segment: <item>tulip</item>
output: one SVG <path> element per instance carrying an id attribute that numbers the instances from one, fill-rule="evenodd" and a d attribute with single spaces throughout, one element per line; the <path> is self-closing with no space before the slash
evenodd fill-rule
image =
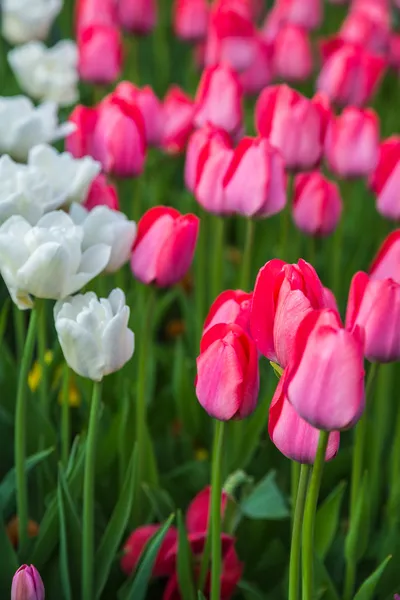
<path id="1" fill-rule="evenodd" d="M 79 97 L 77 85 L 78 81 L 77 65 L 78 55 L 76 44 L 69 40 L 62 40 L 51 48 L 47 48 L 43 42 L 33 41 L 13 49 L 8 53 L 7 58 L 11 68 L 21 89 L 36 100 L 52 101 L 61 106 L 67 106 L 76 103 Z"/>
<path id="2" fill-rule="evenodd" d="M 78 40 L 78 49 L 79 53 L 78 70 L 81 79 L 87 82 L 100 85 L 107 85 L 114 82 L 119 76 L 122 66 L 122 43 L 119 30 L 115 26 L 109 25 L 90 25 L 82 31 Z"/>
<path id="3" fill-rule="evenodd" d="M 181 39 L 186 41 L 193 42 L 201 41 L 206 37 L 209 17 L 209 7 L 206 0 L 175 0 L 173 18 L 175 35 Z"/>
<path id="4" fill-rule="evenodd" d="M 320 431 L 313 427 L 299 416 L 289 401 L 285 392 L 285 388 L 287 375 L 287 370 L 285 370 L 279 382 L 272 400 L 269 411 L 268 430 L 269 435 L 273 443 L 283 455 L 292 460 L 302 463 L 313 464 L 315 460 L 319 438 Z M 339 449 L 340 437 L 340 433 L 334 431 L 330 433 L 325 459 L 328 461 L 335 457 Z"/>
<path id="5" fill-rule="evenodd" d="M 342 202 L 338 186 L 333 182 L 329 180 L 317 170 L 306 174 L 299 174 L 295 177 L 294 184 L 293 215 L 293 219 L 297 227 L 303 232 L 309 235 L 321 236 L 328 235 L 335 230 L 340 219 L 342 211 Z"/>
<path id="6" fill-rule="evenodd" d="M 307 79 L 311 76 L 313 67 L 313 60 L 311 43 L 306 30 L 298 25 L 287 24 L 280 29 L 275 39 L 273 47 L 273 69 L 275 76 L 288 81 L 303 81 Z"/>
<path id="7" fill-rule="evenodd" d="M 363 106 L 370 101 L 378 86 L 385 67 L 385 61 L 382 57 L 372 53 L 360 45 L 348 43 L 340 40 L 333 40 L 323 44 L 324 63 L 317 81 L 317 89 L 327 94 L 332 101 L 342 106 L 350 104 L 356 106 Z"/>
<path id="8" fill-rule="evenodd" d="M 364 329 L 365 337 L 365 344 L 364 353 L 369 362 L 391 362 L 400 360 L 400 285 L 391 279 L 373 280 L 365 272 L 359 272 L 353 277 L 350 289 L 346 315 L 346 328 L 352 330 L 356 325 Z"/>
<path id="9" fill-rule="evenodd" d="M 123 555 L 120 562 L 121 568 L 126 575 L 131 574 L 136 567 L 145 546 L 149 540 L 161 527 L 154 524 L 141 526 L 134 530 L 128 538 L 123 549 Z M 166 561 L 166 558 L 173 546 L 177 543 L 178 537 L 177 531 L 175 527 L 170 527 L 167 532 L 159 548 L 153 567 L 152 573 L 153 577 L 163 577 L 172 574 L 173 570 L 169 561 Z"/>
<path id="10" fill-rule="evenodd" d="M 283 15 L 285 20 L 289 23 L 303 27 L 308 30 L 312 30 L 318 28 L 322 21 L 322 4 L 321 0 L 307 0 L 305 3 L 304 0 L 277 0 L 276 5 Z"/>
<path id="11" fill-rule="evenodd" d="M 73 128 L 72 132 L 68 136 L 65 141 L 65 149 L 69 152 L 76 158 L 81 158 L 87 155 L 92 155 L 92 150 L 93 134 L 97 122 L 98 112 L 96 108 L 87 107 L 82 105 L 79 105 L 74 108 L 69 117 L 69 122 Z"/>
<path id="12" fill-rule="evenodd" d="M 116 4 L 115 0 L 76 0 L 75 5 L 75 19 L 76 37 L 79 39 L 81 32 L 89 26 L 118 26 L 117 17 Z"/>
<path id="13" fill-rule="evenodd" d="M 221 148 L 231 147 L 231 142 L 229 136 L 225 131 L 209 126 L 194 131 L 190 137 L 186 151 L 184 176 L 187 189 L 194 192 L 201 175 L 205 160 L 209 155 Z"/>
<path id="14" fill-rule="evenodd" d="M 93 180 L 88 192 L 86 199 L 83 205 L 89 212 L 97 206 L 106 206 L 115 211 L 119 211 L 119 202 L 116 187 L 108 183 L 104 175 L 100 174 Z"/>
<path id="15" fill-rule="evenodd" d="M 157 7 L 156 0 L 119 0 L 117 4 L 118 10 L 118 19 L 121 26 L 127 31 L 133 34 L 146 34 L 152 31 L 155 25 L 157 17 Z"/>
<path id="16" fill-rule="evenodd" d="M 390 37 L 389 43 L 388 58 L 390 66 L 398 72 L 400 69 L 400 34 L 393 33 Z"/>
<path id="17" fill-rule="evenodd" d="M 379 146 L 379 118 L 373 109 L 360 109 L 353 107 L 347 107 L 341 115 L 331 120 L 325 139 L 325 154 L 330 170 L 340 177 L 347 178 L 368 176 L 374 170 L 378 160 Z"/>
<path id="18" fill-rule="evenodd" d="M 1 7 L 2 13 L 1 32 L 3 36 L 12 45 L 21 44 L 34 40 L 43 40 L 47 38 L 50 29 L 53 22 L 62 9 L 62 0 L 29 0 L 3 0 Z"/>
<path id="19" fill-rule="evenodd" d="M 390 29 L 389 22 L 383 22 L 374 18 L 363 10 L 353 10 L 347 16 L 343 22 L 339 32 L 339 37 L 346 42 L 358 44 L 362 46 L 369 51 L 377 54 L 381 54 L 385 55 L 388 49 L 390 41 Z"/>
<path id="20" fill-rule="evenodd" d="M 259 96 L 256 106 L 256 128 L 259 134 L 268 138 L 271 144 L 281 151 L 287 169 L 296 170 L 308 170 L 317 166 L 321 158 L 326 128 L 330 113 L 323 98 L 315 96 L 311 101 L 296 91 L 283 84 L 281 85 L 267 87 Z"/>
<path id="21" fill-rule="evenodd" d="M 99 106 L 98 118 L 93 136 L 93 155 L 101 164 L 106 173 L 122 178 L 136 176 L 142 173 L 146 155 L 146 135 L 144 121 L 140 109 L 115 95 L 104 100 Z"/>
<path id="22" fill-rule="evenodd" d="M 299 415 L 310 424 L 318 429 L 332 431 L 348 429 L 355 425 L 362 415 L 364 408 L 364 381 L 363 354 L 364 342 L 362 330 L 356 325 L 352 332 L 341 327 L 339 316 L 332 309 L 308 312 L 298 327 L 294 342 L 285 385 L 288 400 Z"/>
<path id="23" fill-rule="evenodd" d="M 189 137 L 193 129 L 193 123 L 195 108 L 193 100 L 189 97 L 177 86 L 172 86 L 165 97 L 163 105 L 163 127 L 161 145 L 166 152 L 173 154 L 183 152 Z"/>
<path id="24" fill-rule="evenodd" d="M 197 179 L 195 190 L 195 195 L 196 199 L 203 208 L 209 212 L 219 215 L 229 215 L 234 213 L 234 209 L 226 204 L 226 197 L 223 185 L 224 180 L 228 167 L 231 163 L 233 154 L 230 143 L 220 140 L 218 143 L 210 144 L 199 157 L 196 175 Z"/>
<path id="25" fill-rule="evenodd" d="M 240 290 L 226 290 L 219 295 L 210 307 L 209 312 L 204 323 L 203 334 L 217 324 L 228 324 L 232 323 L 237 325 L 249 333 L 250 323 L 250 310 L 252 298 L 252 293 L 247 293 Z"/>
<path id="26" fill-rule="evenodd" d="M 225 65 L 219 65 L 206 68 L 203 73 L 196 94 L 196 110 L 194 118 L 194 123 L 196 127 L 202 127 L 208 123 L 216 127 L 220 127 L 229 133 L 237 133 L 241 126 L 243 117 L 241 104 L 242 96 L 242 92 L 239 80 L 237 74 L 229 67 Z"/>
<path id="27" fill-rule="evenodd" d="M 116 86 L 114 94 L 130 103 L 137 105 L 142 115 L 146 133 L 146 141 L 148 145 L 158 146 L 160 144 L 163 124 L 162 104 L 155 94 L 153 90 L 150 86 L 145 86 L 141 89 L 127 81 L 123 81 Z"/>
<path id="28" fill-rule="evenodd" d="M 239 73 L 239 80 L 244 93 L 247 94 L 257 94 L 267 85 L 273 80 L 273 70 L 272 59 L 273 51 L 272 46 L 263 40 L 261 36 L 257 36 L 255 42 L 255 50 L 253 60 L 247 69 L 244 70 Z"/>
<path id="29" fill-rule="evenodd" d="M 196 395 L 200 403 L 209 415 L 223 421 L 234 419 L 242 419 L 250 415 L 256 409 L 259 387 L 259 378 L 257 349 L 253 341 L 249 336 L 240 326 L 233 324 L 216 324 L 203 335 L 200 345 L 200 354 L 197 359 Z"/>
<path id="30" fill-rule="evenodd" d="M 383 141 L 380 146 L 378 160 L 375 171 L 372 174 L 369 183 L 371 188 L 377 197 L 377 208 L 380 214 L 390 219 L 397 220 L 400 216 L 400 203 L 398 197 L 398 187 L 400 183 L 400 136 L 392 136 Z"/>
<path id="31" fill-rule="evenodd" d="M 56 103 L 47 102 L 35 107 L 29 99 L 23 96 L 14 96 L 12 97 L 0 97 L 0 154 L 8 154 L 17 161 L 25 162 L 30 149 L 37 144 L 52 142 L 63 138 L 73 131 L 74 127 L 72 123 L 58 124 Z"/>
<path id="32" fill-rule="evenodd" d="M 188 507 L 185 520 L 187 532 L 196 533 L 198 532 L 203 533 L 208 531 L 210 515 L 211 486 L 207 486 L 197 494 Z M 223 518 L 230 496 L 222 489 L 221 500 L 221 517 Z"/>
<path id="33" fill-rule="evenodd" d="M 248 217 L 253 216 L 266 217 L 280 212 L 286 204 L 284 164 L 280 153 L 266 139 L 245 137 L 239 143 L 228 166 L 222 182 L 226 205 L 234 212 Z"/>
<path id="34" fill-rule="evenodd" d="M 271 9 L 267 15 L 260 31 L 260 34 L 264 40 L 268 44 L 273 44 L 279 31 L 287 22 L 285 14 L 281 3 L 274 3 Z"/>
<path id="35" fill-rule="evenodd" d="M 75 225 L 70 217 L 62 211 L 54 211 L 45 214 L 33 228 L 22 216 L 11 216 L 0 228 L 0 272 L 13 300 L 20 309 L 32 308 L 33 302 L 31 296 L 57 300 L 77 292 L 105 268 L 110 258 L 111 248 L 104 244 L 97 244 L 82 252 L 83 228 Z"/>
<path id="36" fill-rule="evenodd" d="M 384 241 L 379 250 L 370 268 L 369 274 L 372 280 L 381 280 L 389 278 L 400 284 L 400 230 L 399 229 L 390 233 Z"/>
<path id="37" fill-rule="evenodd" d="M 45 591 L 43 583 L 39 573 L 33 565 L 22 565 L 16 572 L 13 578 L 11 592 L 11 600 L 44 600 L 45 596 Z"/>
<path id="38" fill-rule="evenodd" d="M 199 220 L 194 214 L 182 215 L 171 207 L 157 206 L 147 211 L 140 220 L 138 224 L 138 231 L 131 258 L 131 268 L 135 277 L 144 283 L 148 284 L 153 282 L 157 285 L 163 287 L 173 285 L 183 278 L 192 263 L 199 227 Z"/>
<path id="39" fill-rule="evenodd" d="M 83 226 L 84 234 L 82 245 L 82 249 L 85 250 L 97 244 L 105 244 L 111 248 L 111 254 L 107 265 L 104 270 L 107 273 L 113 273 L 120 269 L 123 265 L 129 261 L 133 244 L 136 236 L 136 223 L 128 220 L 126 216 L 122 213 L 111 209 L 106 206 L 96 206 L 90 212 L 82 206 L 73 203 L 69 213 L 74 223 Z"/>
<path id="40" fill-rule="evenodd" d="M 253 296 L 250 318 L 250 331 L 259 351 L 269 359 L 285 367 L 292 354 L 297 330 L 301 322 L 307 314 L 315 309 L 325 308 L 326 302 L 322 284 L 312 266 L 301 258 L 297 264 L 290 265 L 276 258 L 266 263 L 259 272 L 256 281 Z"/>

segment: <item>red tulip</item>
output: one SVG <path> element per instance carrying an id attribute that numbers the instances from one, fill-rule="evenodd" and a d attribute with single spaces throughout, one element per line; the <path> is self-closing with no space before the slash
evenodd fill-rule
<path id="1" fill-rule="evenodd" d="M 134 34 L 147 34 L 154 28 L 157 16 L 157 5 L 156 0 L 118 0 L 117 4 L 118 8 L 118 19 L 121 26 L 127 31 Z"/>
<path id="2" fill-rule="evenodd" d="M 92 108 L 81 105 L 77 105 L 69 116 L 69 122 L 74 123 L 76 127 L 75 131 L 66 138 L 65 144 L 66 150 L 72 154 L 76 158 L 80 158 L 86 155 L 92 155 L 93 151 L 93 135 L 97 121 L 98 115 L 98 108 Z"/>
<path id="3" fill-rule="evenodd" d="M 372 173 L 369 184 L 371 188 L 377 197 L 377 208 L 380 213 L 387 218 L 397 220 L 400 216 L 400 201 L 398 191 L 400 183 L 400 136 L 392 136 L 381 143 L 379 151 L 379 156 L 375 171 Z"/>
<path id="4" fill-rule="evenodd" d="M 318 171 L 314 171 L 309 173 L 296 175 L 294 182 L 293 219 L 297 227 L 306 234 L 320 236 L 328 235 L 334 231 L 340 219 L 342 208 L 342 202 L 339 190 L 336 184 L 325 177 Z"/>
<path id="5" fill-rule="evenodd" d="M 226 290 L 218 296 L 211 306 L 205 321 L 203 331 L 204 333 L 217 324 L 227 324 L 232 323 L 238 325 L 246 331 L 249 331 L 250 323 L 250 310 L 252 297 L 252 293 L 247 293 L 240 290 Z"/>
<path id="6" fill-rule="evenodd" d="M 107 85 L 115 81 L 119 76 L 122 66 L 122 43 L 119 30 L 114 25 L 93 25 L 87 27 L 81 31 L 78 40 L 78 71 L 81 79 L 94 84 Z"/>
<path id="7" fill-rule="evenodd" d="M 231 147 L 231 141 L 227 133 L 223 130 L 210 126 L 204 127 L 193 132 L 189 140 L 186 152 L 185 163 L 185 169 L 184 176 L 187 189 L 194 192 L 200 178 L 205 159 L 208 155 L 221 148 Z"/>
<path id="8" fill-rule="evenodd" d="M 143 118 L 146 132 L 146 140 L 148 145 L 158 146 L 161 140 L 163 121 L 163 109 L 160 101 L 151 87 L 147 85 L 142 88 L 137 87 L 129 81 L 122 81 L 117 85 L 113 94 L 125 100 L 129 103 L 135 105 L 139 108 Z"/>
<path id="9" fill-rule="evenodd" d="M 303 81 L 307 79 L 311 76 L 313 68 L 313 59 L 311 43 L 306 29 L 297 25 L 287 24 L 280 28 L 275 39 L 273 47 L 273 70 L 276 77 L 292 82 Z"/>
<path id="10" fill-rule="evenodd" d="M 379 250 L 370 268 L 370 276 L 372 280 L 383 280 L 389 278 L 400 284 L 400 228 L 390 233 L 384 241 Z"/>
<path id="11" fill-rule="evenodd" d="M 209 523 L 209 515 L 211 491 L 211 487 L 207 486 L 197 494 L 190 504 L 186 512 L 186 528 L 189 533 L 204 533 L 208 531 Z M 223 489 L 221 497 L 221 517 L 223 517 L 229 497 Z"/>
<path id="12" fill-rule="evenodd" d="M 160 529 L 160 525 L 145 525 L 135 529 L 129 537 L 124 546 L 124 553 L 120 563 L 121 567 L 125 574 L 129 575 L 136 567 L 144 548 L 151 537 Z M 165 536 L 158 551 L 152 573 L 153 577 L 163 577 L 171 574 L 171 569 L 169 563 L 165 560 L 172 547 L 176 545 L 178 538 L 176 527 L 170 527 Z"/>
<path id="13" fill-rule="evenodd" d="M 193 129 L 193 123 L 195 108 L 193 100 L 188 96 L 177 86 L 172 86 L 165 97 L 163 105 L 163 126 L 161 144 L 162 148 L 167 152 L 173 154 L 183 152 L 189 137 Z"/>
<path id="14" fill-rule="evenodd" d="M 207 32 L 209 16 L 209 7 L 206 0 L 175 0 L 174 7 L 174 29 L 177 36 L 185 41 L 196 42 L 205 39 Z"/>
<path id="15" fill-rule="evenodd" d="M 119 210 L 119 202 L 116 187 L 108 183 L 104 175 L 100 174 L 93 181 L 89 189 L 88 195 L 84 203 L 85 209 L 92 210 L 95 206 L 104 205 L 113 210 Z"/>
<path id="16" fill-rule="evenodd" d="M 148 284 L 153 282 L 157 285 L 163 287 L 173 285 L 183 278 L 190 266 L 192 261 L 197 240 L 199 225 L 199 218 L 192 214 L 182 215 L 175 209 L 163 206 L 157 206 L 147 211 L 139 221 L 137 235 L 133 249 L 131 261 L 131 268 L 135 277 L 144 283 Z"/>

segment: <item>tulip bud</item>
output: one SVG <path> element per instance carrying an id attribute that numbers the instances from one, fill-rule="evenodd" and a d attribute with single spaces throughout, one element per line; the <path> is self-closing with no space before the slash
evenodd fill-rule
<path id="1" fill-rule="evenodd" d="M 117 191 L 114 185 L 108 183 L 104 175 L 100 174 L 93 181 L 90 187 L 85 201 L 83 205 L 89 212 L 97 206 L 106 206 L 111 209 L 117 211 L 119 210 L 119 204 Z"/>
<path id="2" fill-rule="evenodd" d="M 195 42 L 203 40 L 207 36 L 207 31 L 209 15 L 209 7 L 206 0 L 175 0 L 173 20 L 174 20 L 174 29 L 176 34 L 180 39 L 191 42 Z"/>
<path id="3" fill-rule="evenodd" d="M 364 383 L 363 352 L 364 342 L 362 330 L 356 326 L 352 332 L 341 327 L 339 316 L 333 311 L 327 309 L 318 311 L 312 311 L 304 317 L 298 328 L 295 338 L 285 386 L 288 399 L 298 414 L 315 428 L 331 431 L 348 429 L 355 425 L 362 415 L 365 403 L 364 394 Z"/>
<path id="4" fill-rule="evenodd" d="M 369 51 L 378 54 L 385 55 L 388 49 L 390 41 L 390 29 L 389 22 L 385 22 L 375 19 L 364 11 L 359 9 L 354 9 L 349 12 L 342 25 L 339 31 L 339 36 L 343 41 L 360 45 Z"/>
<path id="5" fill-rule="evenodd" d="M 92 108 L 81 105 L 77 105 L 70 115 L 68 120 L 75 125 L 75 129 L 66 139 L 65 146 L 67 151 L 71 153 L 76 158 L 80 158 L 88 155 L 92 155 L 92 143 L 94 130 L 97 122 L 98 112 L 97 108 Z"/>
<path id="6" fill-rule="evenodd" d="M 232 323 L 237 325 L 249 333 L 250 321 L 250 310 L 252 297 L 252 293 L 247 293 L 240 290 L 226 290 L 218 296 L 211 306 L 208 314 L 204 323 L 203 334 L 217 324 L 228 324 Z"/>
<path id="7" fill-rule="evenodd" d="M 11 600 L 44 600 L 45 596 L 45 591 L 43 583 L 39 573 L 34 566 L 22 565 L 16 572 L 13 578 L 11 592 Z"/>
<path id="8" fill-rule="evenodd" d="M 138 88 L 129 81 L 123 81 L 117 85 L 112 96 L 117 96 L 138 107 L 142 115 L 146 132 L 146 140 L 148 145 L 158 146 L 160 144 L 163 124 L 162 105 L 150 86 L 145 86 L 142 88 Z"/>
<path id="9" fill-rule="evenodd" d="M 258 354 L 254 342 L 242 328 L 234 324 L 216 324 L 203 335 L 200 345 L 200 354 L 197 359 L 196 395 L 200 403 L 209 415 L 220 420 L 242 419 L 249 415 L 256 409 L 259 387 Z"/>
<path id="10" fill-rule="evenodd" d="M 131 260 L 131 268 L 135 277 L 144 283 L 148 284 L 153 282 L 157 285 L 163 287 L 175 284 L 185 275 L 192 262 L 198 235 L 199 219 L 194 214 L 182 215 L 172 207 L 157 206 L 147 211 L 139 221 L 137 236 L 133 249 Z"/>
<path id="11" fill-rule="evenodd" d="M 376 167 L 370 178 L 369 185 L 377 197 L 377 211 L 388 219 L 398 220 L 400 216 L 400 202 L 398 192 L 400 181 L 400 136 L 392 136 L 382 142 L 379 149 L 379 155 Z"/>
<path id="12" fill-rule="evenodd" d="M 94 84 L 107 85 L 114 82 L 119 76 L 122 66 L 122 44 L 119 31 L 116 27 L 108 25 L 92 25 L 84 29 L 81 33 L 78 39 L 78 50 L 79 54 L 78 67 L 80 78 L 85 81 Z"/>
<path id="13" fill-rule="evenodd" d="M 341 115 L 331 120 L 325 139 L 325 154 L 329 168 L 340 177 L 347 178 L 368 176 L 374 170 L 378 160 L 379 146 L 379 118 L 373 109 L 360 109 L 353 107 L 347 107 Z"/>
<path id="14" fill-rule="evenodd" d="M 135 569 L 138 563 L 142 553 L 146 545 L 152 536 L 160 530 L 160 525 L 153 524 L 141 526 L 134 530 L 128 538 L 123 549 L 123 555 L 120 562 L 121 568 L 126 575 L 130 575 Z M 153 577 L 164 577 L 170 575 L 174 569 L 174 565 L 171 566 L 170 561 L 165 561 L 171 549 L 177 542 L 178 537 L 176 528 L 171 526 L 164 537 L 157 554 L 152 573 Z"/>
<path id="15" fill-rule="evenodd" d="M 286 22 L 303 27 L 308 30 L 310 30 L 318 28 L 322 21 L 322 4 L 321 0 L 277 0 L 276 4 L 284 16 Z"/>
<path id="16" fill-rule="evenodd" d="M 230 147 L 231 143 L 228 135 L 225 131 L 209 126 L 194 131 L 189 140 L 185 157 L 185 172 L 184 170 L 185 185 L 189 191 L 194 192 L 201 175 L 202 169 L 204 165 L 205 157 L 221 147 Z"/>
<path id="17" fill-rule="evenodd" d="M 167 152 L 173 154 L 183 152 L 189 137 L 193 129 L 193 123 L 195 108 L 193 100 L 188 96 L 177 86 L 172 86 L 164 98 L 163 109 L 163 126 L 161 144 L 162 148 Z"/>
<path id="18" fill-rule="evenodd" d="M 156 0 L 118 0 L 117 6 L 118 10 L 118 20 L 123 29 L 133 34 L 146 34 L 152 31 L 155 25 L 157 17 L 157 7 Z"/>
<path id="19" fill-rule="evenodd" d="M 254 58 L 250 65 L 244 70 L 239 73 L 239 81 L 245 94 L 257 94 L 267 85 L 269 85 L 273 78 L 273 66 L 272 61 L 273 51 L 272 46 L 264 41 L 261 36 L 257 36 L 255 46 Z"/>
<path id="20" fill-rule="evenodd" d="M 383 280 L 389 278 L 400 284 L 400 229 L 397 229 L 389 234 L 382 244 L 370 268 L 369 274 L 372 280 Z"/>
<path id="21" fill-rule="evenodd" d="M 309 39 L 307 31 L 303 28 L 297 25 L 287 24 L 280 29 L 275 39 L 273 47 L 273 69 L 275 76 L 292 82 L 304 81 L 311 76 L 313 67 L 313 60 L 311 43 Z"/>
<path id="22" fill-rule="evenodd" d="M 204 150 L 199 157 L 196 175 L 197 181 L 195 189 L 195 195 L 196 199 L 203 208 L 209 212 L 220 215 L 231 214 L 235 211 L 231 207 L 227 205 L 223 184 L 225 174 L 232 159 L 233 153 L 230 143 L 221 141 L 210 144 Z"/>
<path id="23" fill-rule="evenodd" d="M 116 4 L 115 0 L 76 0 L 75 5 L 75 19 L 76 37 L 79 39 L 81 32 L 89 26 L 99 25 L 104 26 L 117 26 Z"/>
<path id="24" fill-rule="evenodd" d="M 323 176 L 319 171 L 314 171 L 306 174 L 299 174 L 295 177 L 294 184 L 293 215 L 293 219 L 297 227 L 303 232 L 309 235 L 320 236 L 328 235 L 334 231 L 340 219 L 342 211 L 342 202 L 339 190 L 337 185 Z"/>
<path id="25" fill-rule="evenodd" d="M 209 524 L 210 508 L 211 486 L 207 486 L 196 495 L 190 503 L 187 509 L 185 521 L 187 531 L 191 533 L 196 532 L 204 532 L 208 531 Z M 225 490 L 222 490 L 221 497 L 221 518 L 223 518 L 227 505 L 229 499 L 233 500 L 226 492 Z"/>

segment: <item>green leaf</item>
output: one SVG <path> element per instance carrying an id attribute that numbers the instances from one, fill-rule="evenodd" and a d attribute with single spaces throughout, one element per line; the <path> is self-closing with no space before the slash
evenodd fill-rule
<path id="1" fill-rule="evenodd" d="M 193 580 L 192 555 L 185 528 L 184 522 L 181 511 L 178 511 L 177 515 L 178 529 L 178 544 L 177 567 L 178 581 L 181 595 L 184 600 L 196 600 L 196 594 Z"/>
<path id="2" fill-rule="evenodd" d="M 315 534 L 315 551 L 323 560 L 329 550 L 336 534 L 339 522 L 340 510 L 343 497 L 346 486 L 346 482 L 341 482 L 324 501 L 319 508 L 316 515 Z"/>
<path id="3" fill-rule="evenodd" d="M 0 598 L 9 598 L 10 596 L 11 582 L 14 574 L 20 565 L 15 551 L 8 537 L 1 512 L 0 515 L 0 554 L 1 558 L 0 579 Z"/>
<path id="4" fill-rule="evenodd" d="M 365 472 L 362 482 L 361 488 L 357 500 L 354 518 L 351 519 L 348 533 L 345 542 L 345 556 L 347 561 L 358 562 L 363 556 L 367 546 L 369 533 L 369 506 L 368 483 L 368 474 Z"/>
<path id="5" fill-rule="evenodd" d="M 96 573 L 95 590 L 95 599 L 100 598 L 102 592 L 106 584 L 110 571 L 123 535 L 128 523 L 133 499 L 135 475 L 137 466 L 137 454 L 135 446 L 133 451 L 119 498 L 96 553 L 95 562 Z"/>
<path id="6" fill-rule="evenodd" d="M 157 520 L 161 522 L 165 520 L 175 509 L 174 503 L 170 495 L 165 490 L 146 484 L 142 485 L 144 491 L 148 498 L 152 507 L 154 514 Z"/>
<path id="7" fill-rule="evenodd" d="M 58 493 L 60 517 L 60 560 L 61 558 L 60 570 L 61 582 L 68 578 L 71 592 L 71 598 L 79 597 L 81 580 L 81 534 L 82 528 L 78 512 L 74 504 L 63 469 L 59 466 L 59 476 Z M 64 540 L 64 548 L 62 548 L 63 536 L 61 535 L 62 527 L 65 527 Z"/>
<path id="8" fill-rule="evenodd" d="M 319 598 L 324 597 L 330 600 L 340 600 L 339 595 L 331 578 L 321 558 L 316 554 L 314 556 L 315 577 L 316 585 L 316 596 Z"/>
<path id="9" fill-rule="evenodd" d="M 383 560 L 383 561 L 373 573 L 364 582 L 360 587 L 355 596 L 353 600 L 372 600 L 376 586 L 387 565 L 393 556 L 390 555 Z"/>
<path id="10" fill-rule="evenodd" d="M 270 364 L 274 371 L 274 372 L 278 379 L 280 379 L 283 373 L 283 369 L 276 363 L 272 361 L 270 361 Z"/>
<path id="11" fill-rule="evenodd" d="M 261 593 L 261 591 L 253 584 L 243 579 L 238 583 L 238 587 L 243 593 L 245 600 L 265 600 L 265 594 Z"/>
<path id="12" fill-rule="evenodd" d="M 274 520 L 285 519 L 290 515 L 287 503 L 283 495 L 279 489 L 275 481 L 275 471 L 270 471 L 253 490 L 249 496 L 242 501 L 240 508 L 245 516 L 252 519 L 267 519 Z"/>
<path id="13" fill-rule="evenodd" d="M 193 382 L 190 376 L 190 370 L 187 363 L 185 347 L 182 339 L 177 339 L 174 349 L 172 379 L 172 395 L 175 402 L 177 415 L 182 424 L 184 431 L 194 438 L 199 434 L 199 430 L 201 423 L 201 416 L 199 404 L 196 400 L 193 388 Z"/>
<path id="14" fill-rule="evenodd" d="M 203 593 L 199 590 L 198 589 L 197 595 L 197 599 L 200 600 L 206 600 L 206 599 Z"/>
<path id="15" fill-rule="evenodd" d="M 152 571 L 159 549 L 169 529 L 173 522 L 175 516 L 173 513 L 168 519 L 150 539 L 146 545 L 136 570 L 133 575 L 129 578 L 128 582 L 122 586 L 118 595 L 119 600 L 145 600 L 146 594 Z"/>
<path id="16" fill-rule="evenodd" d="M 67 527 L 65 513 L 63 494 L 61 485 L 59 480 L 57 491 L 57 497 L 59 506 L 60 522 L 60 541 L 59 545 L 60 575 L 62 585 L 63 593 L 65 600 L 72 600 L 72 594 L 69 570 L 68 552 L 67 533 Z"/>

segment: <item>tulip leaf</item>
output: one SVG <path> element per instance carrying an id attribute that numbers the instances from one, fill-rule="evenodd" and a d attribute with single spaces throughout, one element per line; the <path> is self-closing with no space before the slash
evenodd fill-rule
<path id="1" fill-rule="evenodd" d="M 275 471 L 270 471 L 259 483 L 250 494 L 242 502 L 240 506 L 242 513 L 247 517 L 253 519 L 266 519 L 275 520 L 287 518 L 290 514 L 286 500 L 276 484 L 275 477 Z"/>
<path id="2" fill-rule="evenodd" d="M 195 399 L 193 387 L 193 380 L 190 379 L 190 371 L 186 362 L 187 360 L 183 340 L 177 339 L 174 349 L 172 380 L 172 392 L 176 407 L 176 411 L 179 419 L 182 422 L 183 430 L 192 436 L 196 437 L 199 432 L 199 427 L 201 423 L 200 414 L 200 405 Z"/>
<path id="3" fill-rule="evenodd" d="M 364 554 L 367 546 L 369 533 L 369 516 L 368 473 L 366 472 L 363 478 L 361 488 L 357 499 L 354 517 L 350 521 L 349 531 L 348 532 L 345 543 L 345 553 L 346 561 L 350 562 L 358 562 Z"/>
<path id="4" fill-rule="evenodd" d="M 137 465 L 137 453 L 135 444 L 119 498 L 98 549 L 96 553 L 95 562 L 96 573 L 95 582 L 95 599 L 100 598 L 105 585 L 123 535 L 128 524 L 133 498 L 135 477 Z"/>
<path id="5" fill-rule="evenodd" d="M 192 555 L 191 549 L 189 544 L 181 511 L 178 511 L 177 515 L 178 533 L 178 543 L 177 566 L 178 582 L 181 596 L 183 600 L 196 600 L 196 594 L 193 580 Z"/>
<path id="6" fill-rule="evenodd" d="M 203 593 L 199 590 L 198 589 L 197 596 L 197 600 L 206 600 L 206 599 Z"/>
<path id="7" fill-rule="evenodd" d="M 323 560 L 329 550 L 333 541 L 338 527 L 341 504 L 346 486 L 346 482 L 341 482 L 323 502 L 317 511 L 315 529 L 315 551 Z"/>
<path id="8" fill-rule="evenodd" d="M 155 516 L 158 521 L 162 522 L 175 510 L 175 506 L 173 501 L 169 494 L 164 490 L 147 484 L 143 484 L 142 487 L 149 500 L 153 510 Z"/>
<path id="9" fill-rule="evenodd" d="M 315 577 L 316 585 L 316 594 L 319 598 L 323 597 L 330 600 L 340 600 L 339 595 L 331 578 L 321 558 L 316 554 L 314 557 Z"/>
<path id="10" fill-rule="evenodd" d="M 238 588 L 242 591 L 243 595 L 246 600 L 265 600 L 265 594 L 262 594 L 260 590 L 254 585 L 246 580 L 242 579 L 238 584 Z"/>
<path id="11" fill-rule="evenodd" d="M 65 600 L 72 600 L 72 594 L 69 571 L 68 551 L 67 534 L 67 527 L 65 513 L 63 494 L 62 488 L 59 481 L 57 492 L 58 506 L 59 504 L 60 538 L 59 548 L 60 558 L 60 575 L 63 592 Z"/>
<path id="12" fill-rule="evenodd" d="M 9 599 L 10 595 L 11 582 L 14 574 L 20 565 L 15 551 L 7 534 L 6 528 L 3 520 L 3 516 L 0 511 L 0 554 L 1 558 L 0 579 L 0 597 Z"/>
<path id="13" fill-rule="evenodd" d="M 387 565 L 393 556 L 390 555 L 383 560 L 383 561 L 377 568 L 362 584 L 354 597 L 354 600 L 372 600 L 376 586 Z"/>

